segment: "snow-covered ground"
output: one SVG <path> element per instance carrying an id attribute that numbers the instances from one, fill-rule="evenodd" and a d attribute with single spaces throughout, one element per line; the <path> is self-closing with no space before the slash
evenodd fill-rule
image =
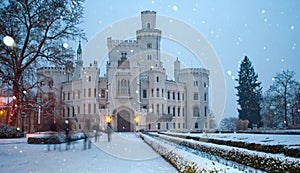
<path id="1" fill-rule="evenodd" d="M 112 136 L 112 141 L 108 144 L 106 134 L 102 135 L 99 142 L 93 143 L 91 149 L 83 150 L 84 140 L 80 140 L 72 143 L 69 151 L 66 151 L 66 144 L 56 145 L 56 150 L 53 150 L 54 145 L 51 145 L 51 151 L 48 151 L 48 145 L 41 145 L 27 144 L 27 138 L 13 139 L 0 139 L 0 172 L 12 172 L 16 173 L 20 172 L 25 173 L 45 173 L 70 172 L 74 173 L 95 172 L 107 173 L 122 172 L 142 173 L 163 172 L 168 173 L 177 172 L 177 170 L 162 158 L 138 137 L 133 133 L 117 133 Z M 94 142 L 94 137 L 90 139 Z M 60 145 L 61 150 L 58 149 Z"/>

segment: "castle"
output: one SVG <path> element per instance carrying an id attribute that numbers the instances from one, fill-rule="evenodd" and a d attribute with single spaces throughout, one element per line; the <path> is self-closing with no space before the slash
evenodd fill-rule
<path id="1" fill-rule="evenodd" d="M 209 70 L 202 68 L 181 68 L 181 62 L 177 59 L 174 63 L 174 80 L 169 80 L 166 76 L 166 71 L 161 60 L 160 44 L 161 42 L 162 31 L 156 28 L 156 11 L 141 11 L 141 29 L 136 30 L 136 40 L 115 40 L 110 37 L 107 38 L 108 58 L 105 77 L 100 77 L 100 69 L 96 61 L 88 67 L 84 67 L 81 47 L 80 42 L 77 51 L 77 58 L 74 71 L 66 68 L 45 67 L 38 69 L 37 73 L 40 81 L 48 81 L 39 87 L 39 93 L 51 100 L 51 98 L 60 98 L 62 110 L 57 109 L 52 111 L 61 111 L 55 115 L 68 120 L 78 129 L 83 128 L 84 124 L 87 120 L 94 125 L 99 125 L 102 129 L 106 128 L 107 121 L 109 121 L 115 131 L 156 130 L 198 130 L 209 129 L 211 126 L 211 119 L 209 109 Z"/>

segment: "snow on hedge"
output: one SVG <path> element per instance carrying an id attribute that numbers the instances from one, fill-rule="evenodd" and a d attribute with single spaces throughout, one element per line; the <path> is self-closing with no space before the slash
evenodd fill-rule
<path id="1" fill-rule="evenodd" d="M 148 136 L 149 135 L 140 134 L 144 141 L 149 145 L 157 152 L 161 155 L 169 162 L 180 172 L 241 172 L 238 170 L 224 165 L 196 155 L 192 153 L 182 150 L 178 148 L 174 148 L 174 146 L 167 144 L 157 140 L 152 137 Z"/>
<path id="2" fill-rule="evenodd" d="M 256 151 L 235 147 L 215 144 L 197 141 L 189 139 L 186 139 L 159 134 L 158 135 L 159 137 L 168 141 L 197 150 L 205 152 L 214 155 L 248 166 L 261 170 L 269 172 L 298 172 L 300 169 L 300 159 L 297 158 L 287 157 L 281 154 L 274 154 Z"/>

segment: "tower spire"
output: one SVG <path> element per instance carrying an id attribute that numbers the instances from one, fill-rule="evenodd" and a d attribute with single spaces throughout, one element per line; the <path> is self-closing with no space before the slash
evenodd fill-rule
<path id="1" fill-rule="evenodd" d="M 81 40 L 79 40 L 79 44 L 77 50 L 77 61 L 81 61 L 82 60 L 81 57 L 82 53 L 81 44 Z"/>

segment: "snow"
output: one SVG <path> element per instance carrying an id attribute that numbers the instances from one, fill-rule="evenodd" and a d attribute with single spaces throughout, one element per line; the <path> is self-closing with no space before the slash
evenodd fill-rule
<path id="1" fill-rule="evenodd" d="M 284 135 L 286 134 L 261 134 L 241 133 L 193 133 L 187 134 L 181 133 L 167 132 L 166 134 L 187 135 L 194 137 L 197 137 L 211 139 L 217 139 L 227 141 L 236 141 L 248 143 L 253 143 L 265 145 L 284 145 L 289 146 L 300 145 L 300 135 L 292 134 Z"/>
<path id="2" fill-rule="evenodd" d="M 184 172 L 187 166 L 191 166 L 195 164 L 197 170 L 201 172 L 201 171 L 208 172 L 214 171 L 219 172 L 230 172 L 228 173 L 242 172 L 235 168 L 230 167 L 219 163 L 215 161 L 205 158 L 187 151 L 180 148 L 174 147 L 174 146 L 157 139 L 144 135 L 143 136 L 144 138 L 147 143 L 152 146 L 155 150 L 163 155 L 164 155 L 174 163 L 172 164 L 178 165 L 176 166 L 180 168 L 180 170 Z"/>
<path id="3" fill-rule="evenodd" d="M 12 172 L 16 173 L 20 172 L 24 173 L 51 172 L 71 172 L 75 173 L 92 172 L 99 172 L 103 173 L 107 172 L 111 173 L 116 172 L 140 172 L 144 173 L 159 172 L 176 172 L 178 171 L 162 158 L 138 137 L 133 133 L 118 133 L 112 135 L 112 141 L 108 144 L 106 135 L 102 135 L 99 142 L 93 143 L 91 149 L 83 150 L 83 146 L 84 140 L 72 142 L 70 150 L 66 151 L 66 144 L 56 145 L 56 150 L 53 150 L 54 145 L 50 146 L 51 151 L 48 151 L 48 145 L 44 145 L 26 144 L 27 138 L 13 139 L 0 139 L 0 172 Z M 94 137 L 90 139 L 94 142 Z M 135 159 L 134 156 L 138 156 Z"/>

